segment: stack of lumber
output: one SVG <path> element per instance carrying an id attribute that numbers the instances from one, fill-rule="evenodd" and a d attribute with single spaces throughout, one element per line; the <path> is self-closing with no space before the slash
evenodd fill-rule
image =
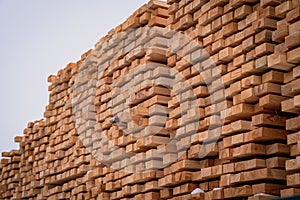
<path id="1" fill-rule="evenodd" d="M 44 114 L 45 119 L 29 123 L 22 137 L 16 137 L 15 141 L 20 143 L 20 149 L 2 153 L 0 168 L 0 199 L 176 199 L 245 199 L 256 200 L 300 194 L 300 85 L 300 16 L 300 0 L 170 0 L 163 2 L 153 0 L 139 9 L 122 24 L 112 30 L 96 44 L 95 48 L 82 55 L 78 62 L 69 64 L 57 74 L 49 77 L 50 98 Z M 198 194 L 190 193 L 199 190 Z"/>
<path id="2" fill-rule="evenodd" d="M 17 193 L 17 188 L 19 185 L 20 177 L 19 170 L 20 162 L 20 158 L 21 152 L 17 150 L 13 150 L 9 152 L 4 152 L 2 153 L 2 157 L 6 157 L 1 160 L 1 171 L 0 169 L 1 175 L 1 183 L 0 187 L 1 191 L 0 198 L 3 199 L 12 197 L 13 195 Z"/>
<path id="3" fill-rule="evenodd" d="M 289 2 L 282 3 L 278 9 L 280 8 L 285 10 L 285 15 L 282 16 L 281 20 L 277 25 L 277 29 L 273 36 L 274 40 L 280 42 L 282 47 L 276 52 L 271 55 L 269 59 L 271 67 L 280 69 L 285 71 L 283 82 L 285 83 L 281 87 L 281 94 L 287 99 L 282 102 L 282 111 L 291 114 L 291 117 L 286 122 L 286 130 L 289 131 L 287 137 L 287 143 L 290 149 L 290 159 L 286 161 L 285 166 L 287 175 L 286 180 L 289 188 L 281 191 L 281 196 L 289 196 L 300 193 L 300 169 L 299 154 L 300 150 L 299 146 L 300 142 L 299 137 L 299 132 L 300 128 L 299 123 L 299 102 L 299 96 L 300 92 L 298 88 L 299 77 L 300 53 L 300 2 L 298 1 L 293 1 L 293 4 L 288 4 Z"/>
<path id="4" fill-rule="evenodd" d="M 199 136 L 195 140 L 191 140 L 192 144 L 188 156 L 195 158 L 192 153 L 199 152 L 200 148 L 210 143 L 198 140 L 211 136 L 212 140 L 216 135 L 219 139 L 209 155 L 200 160 L 196 157 L 198 162 L 206 162 L 206 166 L 201 166 L 201 171 L 193 172 L 193 180 L 183 184 L 173 180 L 165 184 L 166 177 L 173 177 L 177 176 L 172 171 L 172 167 L 168 170 L 164 169 L 165 177 L 161 179 L 164 185 L 172 183 L 176 185 L 169 197 L 177 195 L 178 187 L 186 187 L 188 183 L 191 189 L 184 191 L 188 194 L 195 187 L 199 187 L 204 190 L 206 199 L 220 199 L 248 197 L 252 199 L 267 198 L 280 195 L 280 190 L 287 188 L 286 179 L 285 161 L 289 159 L 290 153 L 286 140 L 288 132 L 285 122 L 293 116 L 281 109 L 281 103 L 289 99 L 284 93 L 286 83 L 285 78 L 292 69 L 300 61 L 296 52 L 293 60 L 287 60 L 285 56 L 290 46 L 292 50 L 299 47 L 299 35 L 296 29 L 299 18 L 299 1 L 228 1 L 169 1 L 170 27 L 179 31 L 194 32 L 208 53 L 214 65 L 201 58 L 201 70 L 200 75 L 204 79 L 210 95 L 205 100 L 203 121 L 207 120 L 210 126 L 209 130 L 199 131 Z M 295 34 L 288 39 L 290 45 L 284 40 L 288 33 L 283 36 L 282 23 L 286 28 L 291 24 L 289 32 Z M 190 66 L 189 73 L 185 73 L 186 67 L 182 71 L 191 79 L 199 74 L 193 74 L 195 66 Z M 182 62 L 178 56 L 174 55 L 177 60 L 175 67 L 180 67 Z M 183 52 L 190 47 L 182 46 Z M 291 31 L 292 23 L 296 23 Z M 180 166 L 176 162 L 173 166 Z M 209 187 L 210 182 L 213 187 Z"/>
<path id="5" fill-rule="evenodd" d="M 76 126 L 79 135 L 85 146 L 94 157 L 102 162 L 93 162 L 94 168 L 89 171 L 87 178 L 91 187 L 91 197 L 103 199 L 160 199 L 160 188 L 157 181 L 163 176 L 163 169 L 158 167 L 162 165 L 162 159 L 158 154 L 158 146 L 167 143 L 170 139 L 170 133 L 164 129 L 164 119 L 166 115 L 163 111 L 167 109 L 170 98 L 170 91 L 163 87 L 166 81 L 173 81 L 168 67 L 159 66 L 166 63 L 166 39 L 163 32 L 159 32 L 166 24 L 168 17 L 167 3 L 153 1 L 148 4 L 147 9 L 140 9 L 134 16 L 115 29 L 113 34 L 101 40 L 91 52 L 89 56 L 78 71 L 79 81 L 75 83 L 73 97 L 75 99 L 73 113 L 89 123 L 82 123 L 80 119 Z M 146 22 L 143 16 L 151 16 Z M 95 94 L 92 100 L 90 93 Z"/>

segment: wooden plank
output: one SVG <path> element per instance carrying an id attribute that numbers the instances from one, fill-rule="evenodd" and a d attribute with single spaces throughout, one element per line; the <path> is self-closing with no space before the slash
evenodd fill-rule
<path id="1" fill-rule="evenodd" d="M 285 53 L 275 53 L 269 56 L 268 57 L 268 67 L 275 69 L 277 69 L 285 71 L 289 71 L 294 65 L 288 62 L 290 62 L 290 61 Z"/>
<path id="2" fill-rule="evenodd" d="M 296 174 L 288 175 L 287 176 L 287 186 L 295 187 L 299 187 L 300 185 L 300 174 L 298 173 L 294 173 Z"/>
<path id="3" fill-rule="evenodd" d="M 295 131 L 300 130 L 300 118 L 298 117 L 294 117 L 296 118 L 287 119 L 286 124 L 286 128 L 287 130 L 291 130 Z"/>
<path id="4" fill-rule="evenodd" d="M 298 64 L 300 63 L 300 58 L 299 54 L 300 50 L 300 47 L 297 48 L 292 50 L 287 53 L 287 62 L 291 63 Z"/>
<path id="5" fill-rule="evenodd" d="M 266 126 L 264 125 L 280 128 L 281 126 L 281 128 L 285 127 L 285 122 L 287 118 L 286 117 L 282 117 L 277 115 L 265 114 L 259 114 L 252 117 L 252 125 L 255 126 Z"/>
<path id="6" fill-rule="evenodd" d="M 281 197 L 289 197 L 294 196 L 300 194 L 300 189 L 298 188 L 288 188 L 290 189 L 285 189 L 280 191 Z"/>
<path id="7" fill-rule="evenodd" d="M 233 149 L 232 157 L 233 156 L 235 158 L 243 158 L 250 157 L 254 156 L 265 155 L 266 151 L 265 146 L 257 144 L 252 143 L 248 143 L 248 144 L 243 145 L 239 147 Z"/>

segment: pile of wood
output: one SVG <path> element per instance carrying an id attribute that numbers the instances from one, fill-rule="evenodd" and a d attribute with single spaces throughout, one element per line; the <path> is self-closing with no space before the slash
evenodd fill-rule
<path id="1" fill-rule="evenodd" d="M 0 168 L 0 199 L 179 199 L 268 199 L 300 193 L 300 83 L 300 0 L 171 0 L 164 2 L 153 0 L 138 10 L 123 23 L 111 31 L 96 44 L 94 49 L 85 53 L 77 63 L 71 63 L 57 74 L 49 77 L 50 100 L 44 115 L 45 119 L 30 123 L 24 131 L 24 136 L 15 138 L 21 149 L 3 153 Z"/>

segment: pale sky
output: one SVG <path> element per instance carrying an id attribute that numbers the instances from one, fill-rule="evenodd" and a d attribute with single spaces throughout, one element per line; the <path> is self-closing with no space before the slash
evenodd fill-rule
<path id="1" fill-rule="evenodd" d="M 68 63 L 77 61 L 84 52 L 93 47 L 95 43 L 111 29 L 124 21 L 137 9 L 149 0 L 35 0 L 0 0 L 0 57 L 1 61 L 0 84 L 0 89 L 1 93 L 0 98 L 0 152 L 8 151 L 19 147 L 14 142 L 14 136 L 23 135 L 23 129 L 26 128 L 28 122 L 42 118 L 48 101 L 49 94 L 47 89 L 48 85 L 47 78 L 50 74 L 56 74 L 58 70 L 64 68 Z"/>

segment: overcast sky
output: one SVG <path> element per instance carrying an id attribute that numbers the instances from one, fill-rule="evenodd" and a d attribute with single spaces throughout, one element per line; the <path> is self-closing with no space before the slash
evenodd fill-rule
<path id="1" fill-rule="evenodd" d="M 112 28 L 124 21 L 137 9 L 149 0 L 35 0 L 0 0 L 0 58 L 1 62 L 0 83 L 0 89 L 1 93 L 0 98 L 0 152 L 7 151 L 18 147 L 14 142 L 14 136 L 23 135 L 23 129 L 26 128 L 28 122 L 42 118 L 48 101 L 49 94 L 47 90 L 48 85 L 47 78 L 50 74 L 56 74 L 58 70 L 64 68 L 68 63 L 77 61 L 84 52 L 93 47 L 94 44 Z"/>

